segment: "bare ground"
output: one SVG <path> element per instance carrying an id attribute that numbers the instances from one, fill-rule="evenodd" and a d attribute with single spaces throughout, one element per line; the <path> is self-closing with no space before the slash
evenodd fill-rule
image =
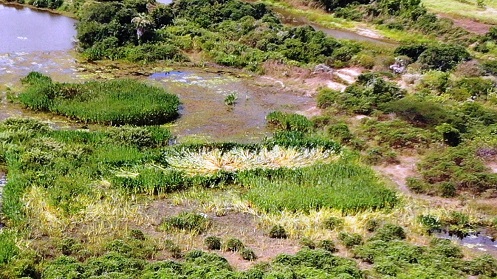
<path id="1" fill-rule="evenodd" d="M 197 249 L 206 250 L 202 245 L 205 237 L 211 235 L 220 237 L 224 242 L 230 238 L 239 238 L 246 246 L 254 251 L 258 258 L 254 261 L 244 261 L 238 253 L 222 251 L 213 251 L 226 258 L 231 266 L 239 270 L 246 270 L 256 263 L 269 261 L 280 254 L 294 254 L 301 249 L 296 240 L 288 239 L 273 239 L 268 236 L 265 229 L 259 226 L 257 220 L 257 216 L 247 213 L 239 212 L 230 212 L 222 216 L 217 216 L 213 213 L 206 213 L 212 222 L 211 226 L 207 232 L 201 235 L 194 236 L 189 234 L 179 232 L 175 235 L 158 231 L 157 228 L 164 218 L 172 216 L 184 211 L 193 211 L 202 213 L 201 208 L 191 204 L 186 205 L 178 204 L 180 205 L 173 204 L 169 199 L 153 201 L 143 213 L 151 220 L 146 228 L 142 228 L 145 234 L 158 239 L 175 239 L 184 250 Z M 165 259 L 170 257 L 166 251 L 158 255 L 156 259 Z"/>
<path id="2" fill-rule="evenodd" d="M 443 13 L 437 15 L 440 16 L 438 17 L 451 19 L 454 23 L 454 25 L 462 28 L 470 32 L 478 34 L 483 34 L 487 33 L 492 26 L 491 24 L 488 24 L 477 21 L 473 19 L 460 17 L 448 14 L 443 14 Z"/>

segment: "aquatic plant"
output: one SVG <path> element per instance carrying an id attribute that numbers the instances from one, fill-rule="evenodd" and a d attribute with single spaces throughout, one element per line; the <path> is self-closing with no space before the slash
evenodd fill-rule
<path id="1" fill-rule="evenodd" d="M 132 124 L 137 125 L 147 125 L 162 124 L 175 118 L 177 114 L 179 103 L 178 97 L 167 92 L 160 88 L 150 86 L 134 80 L 116 80 L 99 82 L 95 81 L 79 84 L 57 83 L 45 78 L 29 78 L 28 74 L 26 87 L 18 96 L 19 101 L 28 108 L 40 111 L 48 111 L 65 116 L 86 123 L 94 123 L 116 125 Z"/>

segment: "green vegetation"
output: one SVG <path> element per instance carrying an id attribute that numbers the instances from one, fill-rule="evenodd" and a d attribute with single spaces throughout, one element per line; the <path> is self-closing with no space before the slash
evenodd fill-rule
<path id="1" fill-rule="evenodd" d="M 103 82 L 89 82 L 82 84 L 69 84 L 53 82 L 50 78 L 32 71 L 22 82 L 27 86 L 18 96 L 20 103 L 33 110 L 54 112 L 85 123 L 95 123 L 115 125 L 133 124 L 138 125 L 146 125 L 161 124 L 174 119 L 177 115 L 179 101 L 177 97 L 161 89 L 149 86 L 133 80 L 119 80 Z"/>
<path id="2" fill-rule="evenodd" d="M 175 229 L 197 234 L 200 234 L 206 231 L 210 227 L 210 222 L 208 218 L 204 215 L 190 212 L 183 212 L 176 216 L 170 217 L 164 220 L 160 226 L 161 229 L 166 230 L 170 230 Z"/>
<path id="3" fill-rule="evenodd" d="M 389 208 L 395 205 L 397 200 L 395 193 L 384 186 L 371 170 L 354 163 L 349 159 L 344 159 L 331 164 L 326 164 L 302 168 L 297 170 L 290 170 L 282 169 L 269 178 L 259 175 L 248 175 L 239 177 L 239 183 L 249 188 L 247 199 L 259 208 L 269 212 L 277 212 L 282 210 L 299 211 L 317 210 L 321 208 L 332 208 L 351 213 L 373 208 L 374 209 Z"/>

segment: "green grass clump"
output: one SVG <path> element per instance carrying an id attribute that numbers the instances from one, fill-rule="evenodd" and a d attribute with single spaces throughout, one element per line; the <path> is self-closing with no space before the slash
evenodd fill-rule
<path id="1" fill-rule="evenodd" d="M 95 81 L 78 84 L 59 83 L 53 82 L 50 78 L 44 77 L 40 74 L 32 74 L 24 79 L 26 87 L 18 96 L 19 101 L 28 108 L 39 111 L 48 111 L 87 123 L 94 123 L 116 125 L 132 124 L 137 125 L 146 125 L 161 124 L 174 119 L 177 115 L 179 100 L 177 96 L 171 94 L 160 88 L 153 87 L 134 80 L 116 80 L 100 82 Z"/>
<path id="2" fill-rule="evenodd" d="M 0 232 L 0 267 L 5 264 L 9 263 L 19 252 L 19 248 L 16 246 L 14 233 L 10 232 L 7 230 L 3 230 L 1 231 Z"/>
<path id="3" fill-rule="evenodd" d="M 161 225 L 160 224 L 161 229 L 168 231 L 174 229 L 186 231 L 197 234 L 200 234 L 207 230 L 210 227 L 211 223 L 210 221 L 205 215 L 192 212 L 183 212 L 175 216 L 164 219 Z"/>
<path id="4" fill-rule="evenodd" d="M 269 212 L 278 212 L 282 210 L 297 211 L 306 211 L 323 208 L 332 208 L 341 210 L 345 212 L 356 212 L 369 209 L 389 208 L 396 204 L 397 198 L 394 192 L 386 188 L 372 170 L 363 166 L 343 160 L 339 160 L 335 163 L 307 167 L 295 170 L 282 169 L 278 174 L 268 178 L 263 176 L 255 175 L 247 175 L 239 178 L 241 184 L 249 188 L 246 198 L 261 210 Z"/>

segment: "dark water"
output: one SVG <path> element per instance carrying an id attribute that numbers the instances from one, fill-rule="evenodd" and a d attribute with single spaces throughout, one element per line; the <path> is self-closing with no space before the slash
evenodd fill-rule
<path id="1" fill-rule="evenodd" d="M 76 21 L 70 18 L 45 12 L 40 12 L 29 8 L 13 6 L 8 6 L 0 4 L 0 53 L 26 52 L 67 50 L 73 48 L 76 33 L 74 25 Z"/>

